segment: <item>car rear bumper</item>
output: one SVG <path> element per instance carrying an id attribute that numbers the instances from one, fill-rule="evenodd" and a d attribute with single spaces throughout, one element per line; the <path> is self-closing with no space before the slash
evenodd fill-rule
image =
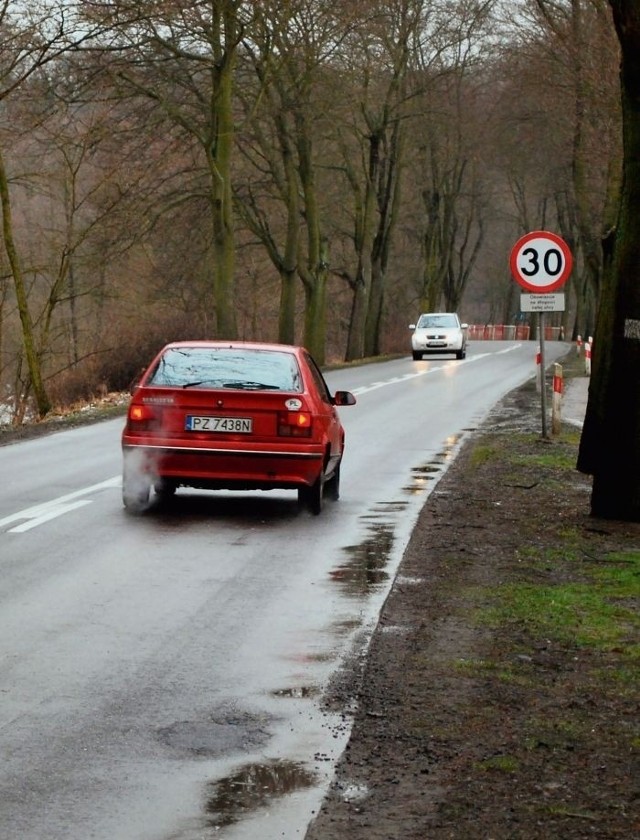
<path id="1" fill-rule="evenodd" d="M 240 488 L 245 489 L 292 488 L 304 485 L 311 486 L 317 479 L 323 467 L 324 451 L 318 446 L 304 450 L 294 451 L 285 448 L 259 447 L 236 448 L 232 450 L 222 447 L 199 447 L 161 444 L 154 445 L 123 442 L 124 468 L 152 476 L 154 480 L 167 479 L 190 486 L 217 488 Z"/>

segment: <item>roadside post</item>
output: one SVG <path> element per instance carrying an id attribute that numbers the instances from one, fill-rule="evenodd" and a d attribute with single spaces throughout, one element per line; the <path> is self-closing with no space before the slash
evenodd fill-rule
<path id="1" fill-rule="evenodd" d="M 565 311 L 565 295 L 556 291 L 567 281 L 572 269 L 573 261 L 571 252 L 566 242 L 556 234 L 548 231 L 538 230 L 526 234 L 517 240 L 511 251 L 510 266 L 512 277 L 526 292 L 521 295 L 520 311 L 538 313 L 539 348 L 541 379 L 541 397 L 542 437 L 547 439 L 547 417 L 545 379 L 545 312 Z"/>
<path id="2" fill-rule="evenodd" d="M 554 367 L 552 397 L 552 433 L 556 435 L 560 433 L 561 429 L 561 415 L 562 397 L 564 388 L 563 373 L 563 369 L 561 364 L 555 362 Z"/>

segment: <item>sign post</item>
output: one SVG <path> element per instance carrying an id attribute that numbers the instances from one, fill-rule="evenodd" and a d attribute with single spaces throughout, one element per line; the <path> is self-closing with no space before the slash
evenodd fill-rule
<path id="1" fill-rule="evenodd" d="M 528 294 L 521 295 L 521 311 L 538 312 L 539 329 L 541 387 L 542 437 L 547 438 L 546 423 L 545 362 L 544 342 L 545 338 L 545 311 L 564 311 L 564 294 L 552 294 L 564 284 L 571 273 L 573 261 L 571 252 L 566 242 L 559 236 L 549 231 L 537 230 L 522 236 L 513 246 L 510 257 L 510 267 L 513 278 Z"/>

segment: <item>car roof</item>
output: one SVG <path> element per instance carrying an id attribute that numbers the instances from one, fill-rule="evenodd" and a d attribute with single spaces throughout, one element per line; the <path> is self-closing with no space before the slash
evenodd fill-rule
<path id="1" fill-rule="evenodd" d="M 195 348 L 203 348 L 220 349 L 227 348 L 232 349 L 237 348 L 253 350 L 270 350 L 297 353 L 304 350 L 302 346 L 269 342 L 264 342 L 237 340 L 181 340 L 166 344 L 162 349 Z"/>

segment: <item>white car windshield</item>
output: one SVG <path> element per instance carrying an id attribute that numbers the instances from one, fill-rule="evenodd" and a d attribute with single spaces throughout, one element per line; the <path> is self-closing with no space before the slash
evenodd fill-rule
<path id="1" fill-rule="evenodd" d="M 456 317 L 453 315 L 442 314 L 440 315 L 422 315 L 418 323 L 418 328 L 454 328 L 458 327 L 458 323 Z"/>

